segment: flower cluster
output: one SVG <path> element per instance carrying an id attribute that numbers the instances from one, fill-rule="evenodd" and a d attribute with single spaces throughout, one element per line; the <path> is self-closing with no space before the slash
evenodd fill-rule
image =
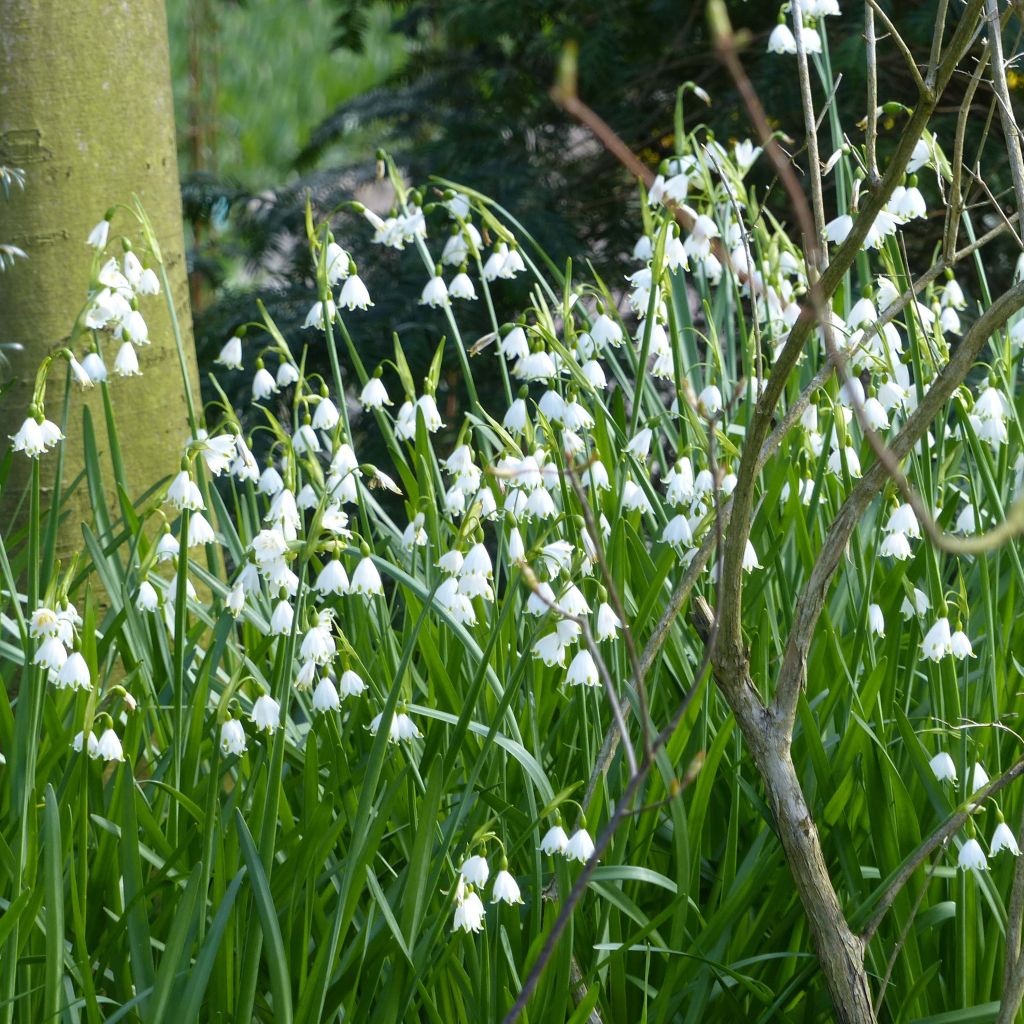
<path id="1" fill-rule="evenodd" d="M 456 906 L 453 923 L 453 931 L 479 932 L 483 927 L 487 911 L 478 893 L 484 889 L 490 876 L 490 869 L 486 857 L 478 854 L 467 857 L 461 864 L 455 890 L 455 900 Z M 492 882 L 492 903 L 523 904 L 520 888 L 514 876 L 509 872 L 507 857 L 502 853 L 500 868 Z"/>

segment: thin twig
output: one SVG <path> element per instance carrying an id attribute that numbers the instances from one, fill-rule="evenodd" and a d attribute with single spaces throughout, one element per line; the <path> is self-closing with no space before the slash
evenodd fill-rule
<path id="1" fill-rule="evenodd" d="M 872 35 L 874 29 L 870 14 L 878 15 L 890 37 L 904 58 L 905 63 L 919 94 L 924 94 L 927 90 L 924 82 L 911 51 L 902 37 L 876 0 L 866 0 L 867 6 L 866 18 L 870 23 Z M 872 107 L 871 98 L 871 83 L 869 78 L 869 118 Z"/>
<path id="2" fill-rule="evenodd" d="M 868 170 L 868 180 L 872 188 L 876 187 L 880 181 L 877 162 L 877 129 L 878 107 L 877 78 L 877 50 L 874 17 L 875 13 L 871 0 L 865 0 L 865 33 L 866 53 L 867 99 L 866 155 Z"/>
<path id="3" fill-rule="evenodd" d="M 825 226 L 824 205 L 817 134 L 807 55 L 804 42 L 802 0 L 791 0 L 796 50 L 798 79 L 804 120 L 805 142 L 808 155 L 808 170 L 810 181 L 815 243 L 809 245 L 805 243 L 805 251 L 816 272 L 820 272 L 827 263 L 827 251 L 823 244 Z M 801 199 L 804 194 L 798 189 Z"/>
<path id="4" fill-rule="evenodd" d="M 1000 117 L 1017 200 L 1018 213 L 1024 213 L 1024 158 L 1021 151 L 1020 131 L 1014 116 L 1005 71 L 1000 18 L 997 0 L 986 0 L 986 21 L 992 56 L 991 63 L 993 88 L 998 101 Z"/>

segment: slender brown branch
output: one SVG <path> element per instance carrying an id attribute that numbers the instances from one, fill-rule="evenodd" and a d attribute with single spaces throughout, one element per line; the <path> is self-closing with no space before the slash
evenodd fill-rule
<path id="1" fill-rule="evenodd" d="M 865 31 L 867 86 L 867 120 L 865 142 L 868 177 L 871 187 L 877 187 L 880 180 L 877 161 L 877 121 L 878 117 L 877 48 L 875 26 L 875 8 L 871 0 L 865 0 Z M 918 71 L 911 61 L 915 73 Z"/>
<path id="2" fill-rule="evenodd" d="M 866 0 L 867 9 L 866 20 L 869 26 L 869 38 L 873 36 L 874 29 L 873 20 L 870 15 L 875 15 L 880 19 L 893 42 L 903 57 L 906 67 L 912 78 L 919 95 L 925 94 L 927 89 L 916 62 L 908 46 L 889 18 L 876 0 Z M 869 81 L 869 118 L 872 106 L 870 86 Z M 877 104 L 877 91 L 875 95 Z"/>
<path id="3" fill-rule="evenodd" d="M 992 83 L 999 106 L 999 111 L 1017 202 L 1018 213 L 1024 213 L 1024 158 L 1021 151 L 1020 132 L 1013 113 L 1012 103 L 1006 78 L 1000 19 L 997 0 L 985 0 L 987 29 L 991 56 Z"/>
<path id="4" fill-rule="evenodd" d="M 820 161 L 812 91 L 806 49 L 804 45 L 802 0 L 791 0 L 796 50 L 798 79 L 804 120 L 805 144 L 808 155 L 808 172 L 810 180 L 813 221 L 815 242 L 811 245 L 804 245 L 809 262 L 813 262 L 815 272 L 820 271 L 827 263 L 827 251 L 823 244 L 825 223 Z M 788 173 L 792 175 L 792 167 L 789 161 L 775 162 L 781 176 L 783 165 Z M 795 193 L 806 203 L 802 191 L 798 186 Z M 796 202 L 795 194 L 791 191 L 791 198 Z M 789 192 L 788 182 L 783 178 Z"/>

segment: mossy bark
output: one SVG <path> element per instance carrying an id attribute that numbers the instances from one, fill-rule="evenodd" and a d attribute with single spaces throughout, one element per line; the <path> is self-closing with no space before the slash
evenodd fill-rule
<path id="1" fill-rule="evenodd" d="M 0 238 L 24 249 L 28 257 L 0 276 L 0 341 L 22 345 L 22 351 L 3 350 L 8 364 L 0 363 L 0 377 L 14 381 L 0 402 L 0 451 L 26 414 L 37 366 L 46 354 L 65 344 L 88 291 L 92 251 L 85 243 L 90 230 L 110 207 L 138 195 L 151 220 L 162 251 L 185 348 L 193 395 L 198 399 L 198 383 L 191 329 L 177 166 L 166 18 L 163 0 L 0 0 L 0 163 L 25 169 L 26 188 L 0 204 Z M 174 469 L 189 428 L 185 390 L 165 298 L 149 297 L 140 307 L 149 325 L 152 344 L 139 352 L 143 377 L 111 381 L 111 393 L 130 493 L 133 498 Z M 83 466 L 82 407 L 91 408 L 99 444 L 107 459 L 101 395 L 73 389 L 67 426 L 64 481 L 72 481 Z M 91 518 L 85 486 L 68 497 L 59 548 L 64 553 L 81 547 L 81 523 Z M 27 477 L 26 460 L 19 456 L 0 502 L 0 531 L 14 529 Z M 46 394 L 46 415 L 58 421 L 63 407 L 64 363 L 52 371 Z M 144 258 L 133 216 L 119 210 L 110 236 L 131 232 L 140 256 Z M 52 494 L 54 454 L 43 456 L 43 484 Z M 101 346 L 108 369 L 112 367 L 117 344 L 107 337 Z"/>

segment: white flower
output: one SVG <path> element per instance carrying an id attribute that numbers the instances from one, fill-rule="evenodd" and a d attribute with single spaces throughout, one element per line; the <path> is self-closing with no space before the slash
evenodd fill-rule
<path id="1" fill-rule="evenodd" d="M 950 624 L 948 618 L 942 617 L 937 620 L 924 637 L 921 643 L 922 652 L 925 657 L 934 661 L 938 661 L 946 655 L 952 653 Z"/>
<path id="2" fill-rule="evenodd" d="M 313 683 L 316 679 L 317 671 L 317 665 L 312 661 L 304 661 L 301 665 L 293 683 L 295 689 L 300 692 L 308 692 L 312 687 Z"/>
<path id="3" fill-rule="evenodd" d="M 283 557 L 287 549 L 287 541 L 281 532 L 276 529 L 263 529 L 253 539 L 250 546 L 256 561 L 262 567 Z"/>
<path id="4" fill-rule="evenodd" d="M 559 606 L 570 615 L 578 617 L 590 614 L 590 608 L 581 591 L 575 585 L 571 584 L 559 595 L 558 602 Z"/>
<path id="5" fill-rule="evenodd" d="M 240 755 L 246 751 L 246 738 L 242 723 L 235 719 L 227 719 L 222 724 L 220 732 L 220 750 L 225 756 L 232 755 Z"/>
<path id="6" fill-rule="evenodd" d="M 229 369 L 242 370 L 242 343 L 241 338 L 236 335 L 231 337 L 224 345 L 214 362 Z"/>
<path id="7" fill-rule="evenodd" d="M 290 362 L 286 360 L 280 363 L 278 369 L 276 376 L 276 384 L 281 388 L 286 387 L 299 381 L 299 373 L 297 368 Z"/>
<path id="8" fill-rule="evenodd" d="M 857 478 L 861 473 L 859 458 L 853 446 L 847 445 L 845 447 L 837 448 L 831 452 L 827 463 L 829 471 L 838 476 L 842 475 L 844 458 L 850 477 Z"/>
<path id="9" fill-rule="evenodd" d="M 280 493 L 284 488 L 284 481 L 277 469 L 269 464 L 260 475 L 257 484 L 257 493 L 267 495 L 273 497 Z"/>
<path id="10" fill-rule="evenodd" d="M 520 433 L 524 431 L 528 420 L 528 412 L 525 400 L 517 397 L 513 402 L 504 416 L 502 425 L 511 433 Z"/>
<path id="11" fill-rule="evenodd" d="M 747 171 L 753 164 L 762 152 L 761 147 L 755 147 L 751 140 L 745 139 L 734 144 L 734 160 L 742 172 Z"/>
<path id="12" fill-rule="evenodd" d="M 140 275 L 136 289 L 137 295 L 146 296 L 158 295 L 160 292 L 160 283 L 155 271 L 151 268 L 145 268 Z"/>
<path id="13" fill-rule="evenodd" d="M 236 618 L 240 615 L 244 607 L 246 595 L 242 581 L 240 579 L 228 593 L 225 600 L 226 605 L 231 614 Z"/>
<path id="14" fill-rule="evenodd" d="M 435 308 L 447 306 L 449 302 L 447 285 L 440 275 L 431 278 L 424 287 L 420 295 L 419 303 Z"/>
<path id="15" fill-rule="evenodd" d="M 869 428 L 876 431 L 880 431 L 888 428 L 890 424 L 888 416 L 885 409 L 876 397 L 873 396 L 866 399 L 863 404 L 863 410 L 864 418 Z"/>
<path id="16" fill-rule="evenodd" d="M 57 636 L 60 631 L 60 618 L 55 611 L 45 606 L 40 606 L 31 616 L 29 622 L 29 633 L 32 638 L 37 638 L 45 636 Z"/>
<path id="17" fill-rule="evenodd" d="M 909 598 L 904 598 L 901 607 L 901 613 L 906 620 L 916 616 L 920 617 L 930 610 L 930 602 L 926 594 L 915 587 L 913 594 L 913 604 Z"/>
<path id="18" fill-rule="evenodd" d="M 270 635 L 283 635 L 289 633 L 292 627 L 294 616 L 294 611 L 288 600 L 282 600 L 277 603 L 272 614 L 270 622 Z"/>
<path id="19" fill-rule="evenodd" d="M 653 511 L 650 501 L 644 491 L 635 483 L 631 480 L 626 480 L 623 485 L 621 501 L 622 507 L 625 511 L 631 511 L 640 510 L 649 514 Z"/>
<path id="20" fill-rule="evenodd" d="M 507 359 L 521 359 L 528 355 L 530 351 L 528 338 L 524 329 L 521 325 L 516 325 L 503 337 L 499 337 L 497 344 L 498 351 Z"/>
<path id="21" fill-rule="evenodd" d="M 898 532 L 890 533 L 884 538 L 880 548 L 880 554 L 884 557 L 891 557 L 902 561 L 912 557 L 912 550 L 905 534 Z"/>
<path id="22" fill-rule="evenodd" d="M 128 377 L 141 375 L 137 356 L 133 345 L 126 341 L 120 346 L 114 362 L 114 374 L 120 377 Z"/>
<path id="23" fill-rule="evenodd" d="M 321 597 L 325 597 L 329 595 L 341 595 L 347 593 L 349 588 L 349 579 L 344 566 L 340 560 L 335 559 L 326 563 L 317 577 L 314 588 Z"/>
<path id="24" fill-rule="evenodd" d="M 770 34 L 767 49 L 769 53 L 782 54 L 794 54 L 797 52 L 795 36 L 786 24 L 777 24 Z"/>
<path id="25" fill-rule="evenodd" d="M 326 271 L 328 283 L 333 286 L 348 276 L 351 261 L 348 253 L 339 245 L 332 240 L 327 246 L 325 256 Z"/>
<path id="26" fill-rule="evenodd" d="M 889 201 L 892 212 L 902 220 L 910 220 L 927 216 L 927 206 L 919 188 L 912 186 L 904 189 L 904 191 Z"/>
<path id="27" fill-rule="evenodd" d="M 344 283 L 339 297 L 338 304 L 350 310 L 358 309 L 365 309 L 373 305 L 367 289 L 358 274 L 352 274 Z"/>
<path id="28" fill-rule="evenodd" d="M 504 902 L 510 905 L 523 903 L 518 885 L 514 878 L 506 869 L 502 868 L 495 877 L 492 889 L 492 903 Z"/>
<path id="29" fill-rule="evenodd" d="M 677 549 L 692 547 L 694 542 L 693 533 L 686 515 L 678 515 L 669 521 L 662 533 L 661 540 Z"/>
<path id="30" fill-rule="evenodd" d="M 584 363 L 581 368 L 581 372 L 595 390 L 604 390 L 607 386 L 607 379 L 604 371 L 600 363 L 592 359 Z"/>
<path id="31" fill-rule="evenodd" d="M 75 691 L 82 689 L 91 690 L 91 679 L 88 665 L 80 652 L 72 652 L 67 658 L 56 677 L 56 684 L 59 689 L 69 688 Z"/>
<path id="32" fill-rule="evenodd" d="M 94 753 L 90 750 L 90 756 L 109 762 L 114 761 L 121 762 L 125 761 L 121 742 L 112 728 L 107 728 L 97 742 Z"/>
<path id="33" fill-rule="evenodd" d="M 95 758 L 97 754 L 98 741 L 94 734 L 90 732 L 86 741 L 87 755 L 91 758 Z M 74 737 L 72 743 L 72 749 L 77 752 L 81 752 L 83 748 L 83 732 L 79 731 Z"/>
<path id="34" fill-rule="evenodd" d="M 187 546 L 191 548 L 215 543 L 215 535 L 212 527 L 201 512 L 193 512 L 189 518 L 187 536 Z"/>
<path id="35" fill-rule="evenodd" d="M 822 53 L 822 45 L 820 37 L 816 30 L 806 26 L 802 26 L 800 30 L 801 38 L 806 53 L 811 54 Z"/>
<path id="36" fill-rule="evenodd" d="M 321 331 L 325 330 L 325 311 L 327 321 L 333 321 L 336 313 L 336 307 L 332 298 L 328 298 L 326 303 L 317 300 L 310 308 L 303 323 L 303 329 L 314 327 Z"/>
<path id="37" fill-rule="evenodd" d="M 198 450 L 201 457 L 206 467 L 215 477 L 229 470 L 237 452 L 237 439 L 235 434 L 226 433 L 211 437 L 201 430 L 195 440 L 202 442 Z"/>
<path id="38" fill-rule="evenodd" d="M 417 399 L 416 406 L 423 414 L 425 425 L 428 432 L 433 433 L 440 429 L 445 424 L 437 407 L 434 395 L 429 393 L 425 393 Z"/>
<path id="39" fill-rule="evenodd" d="M 549 380 L 558 376 L 558 371 L 550 355 L 543 351 L 529 353 L 518 360 L 512 371 L 513 376 L 526 381 L 543 380 Z"/>
<path id="40" fill-rule="evenodd" d="M 256 461 L 244 439 L 241 435 L 236 435 L 234 439 L 235 443 L 235 456 L 229 467 L 229 471 L 238 481 L 256 481 L 259 477 L 259 470 Z"/>
<path id="41" fill-rule="evenodd" d="M 952 758 L 947 752 L 940 752 L 930 759 L 929 764 L 932 771 L 936 779 L 941 782 L 948 781 L 956 784 L 957 780 L 956 768 Z"/>
<path id="42" fill-rule="evenodd" d="M 468 884 L 482 888 L 486 883 L 489 876 L 489 867 L 486 859 L 479 855 L 473 855 L 466 859 L 460 867 L 460 873 Z"/>
<path id="43" fill-rule="evenodd" d="M 59 673 L 67 659 L 67 652 L 64 645 L 58 636 L 54 635 L 45 638 L 33 656 L 33 664 L 39 665 L 53 673 Z"/>
<path id="44" fill-rule="evenodd" d="M 364 409 L 378 409 L 385 405 L 392 404 L 384 385 L 379 377 L 372 377 L 362 389 L 359 400 Z"/>
<path id="45" fill-rule="evenodd" d="M 476 892 L 470 891 L 457 905 L 455 912 L 453 924 L 453 930 L 460 930 L 477 933 L 482 929 L 485 916 L 485 907 Z"/>
<path id="46" fill-rule="evenodd" d="M 330 629 L 330 621 L 329 617 L 309 629 L 306 633 L 301 644 L 300 657 L 319 665 L 325 665 L 331 660 L 336 652 L 336 645 Z"/>
<path id="47" fill-rule="evenodd" d="M 580 650 L 570 664 L 566 678 L 566 684 L 572 686 L 584 685 L 594 687 L 601 685 L 597 667 L 591 654 L 586 650 Z"/>
<path id="48" fill-rule="evenodd" d="M 466 555 L 458 571 L 459 575 L 468 576 L 476 575 L 491 579 L 492 573 L 492 563 L 486 547 L 483 543 L 475 543 Z"/>
<path id="49" fill-rule="evenodd" d="M 334 402 L 328 397 L 324 396 L 317 405 L 312 420 L 312 426 L 317 430 L 331 431 L 338 425 L 340 414 Z"/>
<path id="50" fill-rule="evenodd" d="M 99 250 L 103 250 L 106 246 L 108 241 L 110 224 L 108 220 L 103 219 L 93 227 L 88 236 L 86 244 Z"/>
<path id="51" fill-rule="evenodd" d="M 80 362 L 72 354 L 68 360 L 74 381 L 84 389 L 88 389 L 93 387 L 94 383 Z"/>
<path id="52" fill-rule="evenodd" d="M 989 784 L 990 779 L 986 771 L 980 763 L 975 763 L 972 770 L 971 791 L 973 793 L 977 792 Z"/>
<path id="53" fill-rule="evenodd" d="M 920 538 L 920 526 L 912 507 L 908 504 L 902 504 L 891 514 L 884 529 L 887 533 L 899 532 L 916 539 Z"/>
<path id="54" fill-rule="evenodd" d="M 646 427 L 642 429 L 630 440 L 625 449 L 626 453 L 630 454 L 641 460 L 645 460 L 648 456 L 653 435 L 653 431 Z"/>
<path id="55" fill-rule="evenodd" d="M 143 580 L 139 588 L 136 598 L 136 608 L 141 611 L 152 612 L 156 610 L 158 606 L 158 595 L 155 589 L 148 580 Z"/>
<path id="56" fill-rule="evenodd" d="M 36 458 L 46 450 L 46 445 L 40 425 L 33 417 L 27 417 L 15 435 L 9 435 L 12 442 L 12 450 L 16 452 L 24 452 L 29 458 Z"/>
<path id="57" fill-rule="evenodd" d="M 166 498 L 169 503 L 179 510 L 186 509 L 197 512 L 206 508 L 200 491 L 187 470 L 181 470 L 168 487 Z"/>
<path id="58" fill-rule="evenodd" d="M 598 641 L 602 641 L 614 638 L 623 624 L 608 602 L 603 602 L 598 608 L 595 634 Z"/>
<path id="59" fill-rule="evenodd" d="M 853 226 L 853 218 L 849 215 L 844 214 L 837 217 L 825 225 L 825 236 L 826 240 L 835 244 L 842 244 L 848 236 Z"/>
<path id="60" fill-rule="evenodd" d="M 349 592 L 366 597 L 383 594 L 383 583 L 379 572 L 371 557 L 365 556 L 358 564 L 352 575 Z"/>
<path id="61" fill-rule="evenodd" d="M 880 637 L 885 637 L 885 623 L 882 611 L 878 604 L 870 604 L 868 610 L 869 627 L 871 632 Z"/>
<path id="62" fill-rule="evenodd" d="M 973 870 L 978 873 L 987 869 L 987 861 L 983 850 L 975 838 L 969 838 L 960 849 L 958 859 L 958 866 L 964 870 Z"/>
<path id="63" fill-rule="evenodd" d="M 391 718 L 388 740 L 394 743 L 410 740 L 421 736 L 420 732 L 408 714 L 395 711 Z M 377 735 L 384 713 L 380 713 L 372 719 L 368 727 L 371 735 Z"/>
<path id="64" fill-rule="evenodd" d="M 329 677 L 324 677 L 317 686 L 312 696 L 312 706 L 314 711 L 322 713 L 340 708 L 340 697 L 334 684 Z"/>
<path id="65" fill-rule="evenodd" d="M 251 389 L 252 397 L 254 401 L 263 401 L 278 390 L 276 382 L 272 374 L 264 366 L 259 366 L 253 378 Z"/>
<path id="66" fill-rule="evenodd" d="M 971 641 L 963 631 L 958 630 L 952 634 L 950 641 L 950 648 L 952 655 L 958 659 L 962 659 L 975 656 L 972 647 Z"/>
<path id="67" fill-rule="evenodd" d="M 537 640 L 533 646 L 534 653 L 547 667 L 564 666 L 565 660 L 565 644 L 557 632 L 546 635 Z"/>
<path id="68" fill-rule="evenodd" d="M 366 685 L 362 679 L 354 671 L 346 670 L 342 675 L 339 683 L 340 695 L 343 697 L 359 697 L 366 689 Z"/>
<path id="69" fill-rule="evenodd" d="M 313 427 L 310 423 L 303 423 L 292 437 L 293 450 L 298 454 L 319 452 L 321 448 L 319 440 Z"/>
<path id="70" fill-rule="evenodd" d="M 595 848 L 593 840 L 585 828 L 579 828 L 569 840 L 564 852 L 565 857 L 570 860 L 574 860 L 584 863 L 590 859 L 594 852 Z"/>
<path id="71" fill-rule="evenodd" d="M 707 418 L 711 418 L 717 415 L 723 407 L 722 396 L 718 387 L 714 385 L 710 385 L 701 391 L 697 399 L 697 409 L 699 413 Z"/>
<path id="72" fill-rule="evenodd" d="M 746 543 L 742 564 L 743 571 L 750 572 L 761 567 L 755 550 L 749 539 Z"/>
<path id="73" fill-rule="evenodd" d="M 565 831 L 560 824 L 556 824 L 549 829 L 542 839 L 540 847 L 540 851 L 548 855 L 561 854 L 565 852 L 569 842 L 569 839 Z"/>
<path id="74" fill-rule="evenodd" d="M 1020 856 L 1020 850 L 1012 830 L 1004 821 L 999 821 L 993 834 L 990 844 L 990 855 L 994 857 L 1005 849 L 1015 857 Z"/>
<path id="75" fill-rule="evenodd" d="M 251 713 L 251 720 L 257 728 L 272 733 L 280 724 L 280 704 L 267 694 L 262 694 L 254 702 Z"/>
<path id="76" fill-rule="evenodd" d="M 93 382 L 98 383 L 108 380 L 108 372 L 100 354 L 94 351 L 86 354 L 82 361 L 82 366 Z"/>

